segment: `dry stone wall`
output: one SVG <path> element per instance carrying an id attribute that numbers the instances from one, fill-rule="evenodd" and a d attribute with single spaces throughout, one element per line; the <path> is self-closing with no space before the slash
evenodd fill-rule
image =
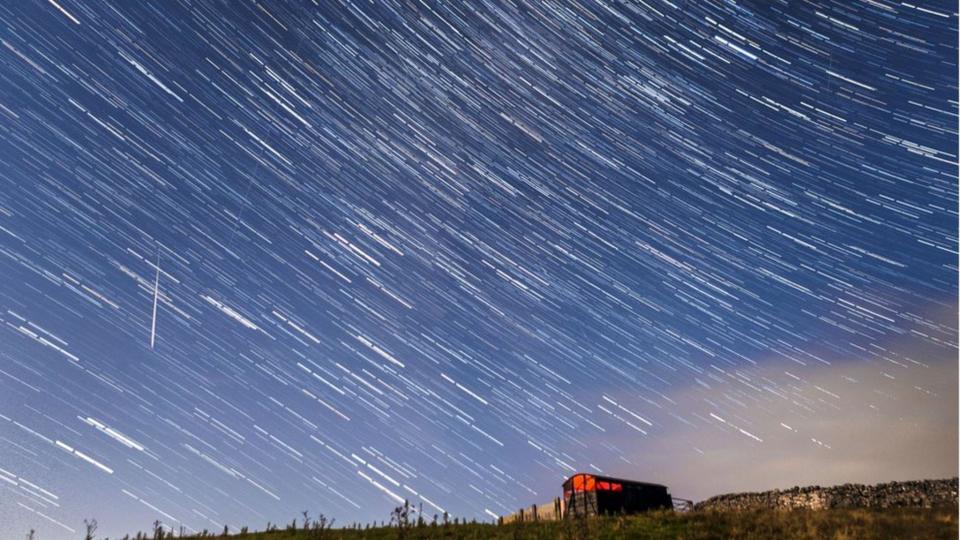
<path id="1" fill-rule="evenodd" d="M 828 487 L 813 486 L 755 493 L 740 493 L 715 496 L 694 505 L 695 510 L 716 510 L 791 509 L 921 507 L 926 508 L 958 505 L 958 478 L 947 479 L 895 482 L 873 485 L 850 484 Z"/>

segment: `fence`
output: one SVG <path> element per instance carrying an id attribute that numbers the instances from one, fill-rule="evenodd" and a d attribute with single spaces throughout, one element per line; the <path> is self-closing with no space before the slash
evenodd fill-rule
<path id="1" fill-rule="evenodd" d="M 516 522 L 555 521 L 562 520 L 565 512 L 565 501 L 559 498 L 555 498 L 551 503 L 536 504 L 523 508 L 516 512 L 502 517 L 499 523 L 506 524 Z"/>
<path id="2" fill-rule="evenodd" d="M 567 513 L 566 501 L 560 498 L 556 498 L 550 503 L 536 504 L 523 508 L 511 514 L 501 517 L 499 521 L 500 525 L 519 522 L 556 521 L 564 519 Z M 677 512 L 688 512 L 693 510 L 694 504 L 692 500 L 684 499 L 673 497 L 672 500 L 673 510 Z M 588 501 L 585 499 L 579 503 L 586 508 Z M 585 511 L 585 515 L 590 513 Z"/>

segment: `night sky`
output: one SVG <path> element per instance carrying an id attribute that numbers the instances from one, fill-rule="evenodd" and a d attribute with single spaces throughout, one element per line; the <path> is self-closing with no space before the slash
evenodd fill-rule
<path id="1" fill-rule="evenodd" d="M 578 470 L 666 483 L 674 495 L 696 499 L 740 489 L 956 475 L 957 285 L 957 18 L 955 2 L 753 2 L 716 1 L 450 2 L 101 2 L 23 0 L 0 7 L 0 537 L 79 538 L 85 517 L 99 519 L 101 537 L 147 530 L 153 521 L 192 531 L 285 524 L 305 509 L 349 522 L 388 519 L 390 509 L 405 498 L 433 513 L 486 520 L 559 495 L 561 480 Z"/>

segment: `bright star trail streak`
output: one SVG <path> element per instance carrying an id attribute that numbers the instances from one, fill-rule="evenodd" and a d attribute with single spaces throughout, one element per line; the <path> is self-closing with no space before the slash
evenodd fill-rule
<path id="1" fill-rule="evenodd" d="M 161 523 L 194 531 L 285 524 L 305 509 L 347 522 L 381 520 L 405 497 L 428 512 L 485 520 L 558 495 L 562 479 L 574 471 L 596 471 L 668 484 L 675 495 L 694 498 L 753 487 L 956 475 L 956 449 L 946 471 L 930 436 L 955 439 L 957 348 L 957 7 L 955 2 L 599 1 L 493 2 L 100 2 L 25 0 L 0 4 L 0 511 L 0 538 L 22 538 L 32 526 L 43 540 L 78 537 L 85 517 L 99 519 L 98 536 L 116 538 Z M 890 449 L 925 444 L 923 460 Z"/>
<path id="2" fill-rule="evenodd" d="M 152 317 L 151 327 L 150 348 L 154 350 L 155 344 L 156 328 L 157 308 L 159 293 L 160 262 L 159 255 L 159 251 L 158 251 L 156 267 L 156 272 L 154 286 Z"/>

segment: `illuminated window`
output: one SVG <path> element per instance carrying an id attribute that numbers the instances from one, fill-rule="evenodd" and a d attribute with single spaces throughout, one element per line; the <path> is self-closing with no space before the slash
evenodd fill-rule
<path id="1" fill-rule="evenodd" d="M 590 475 L 577 475 L 572 478 L 572 487 L 573 491 L 596 491 L 596 478 Z"/>

